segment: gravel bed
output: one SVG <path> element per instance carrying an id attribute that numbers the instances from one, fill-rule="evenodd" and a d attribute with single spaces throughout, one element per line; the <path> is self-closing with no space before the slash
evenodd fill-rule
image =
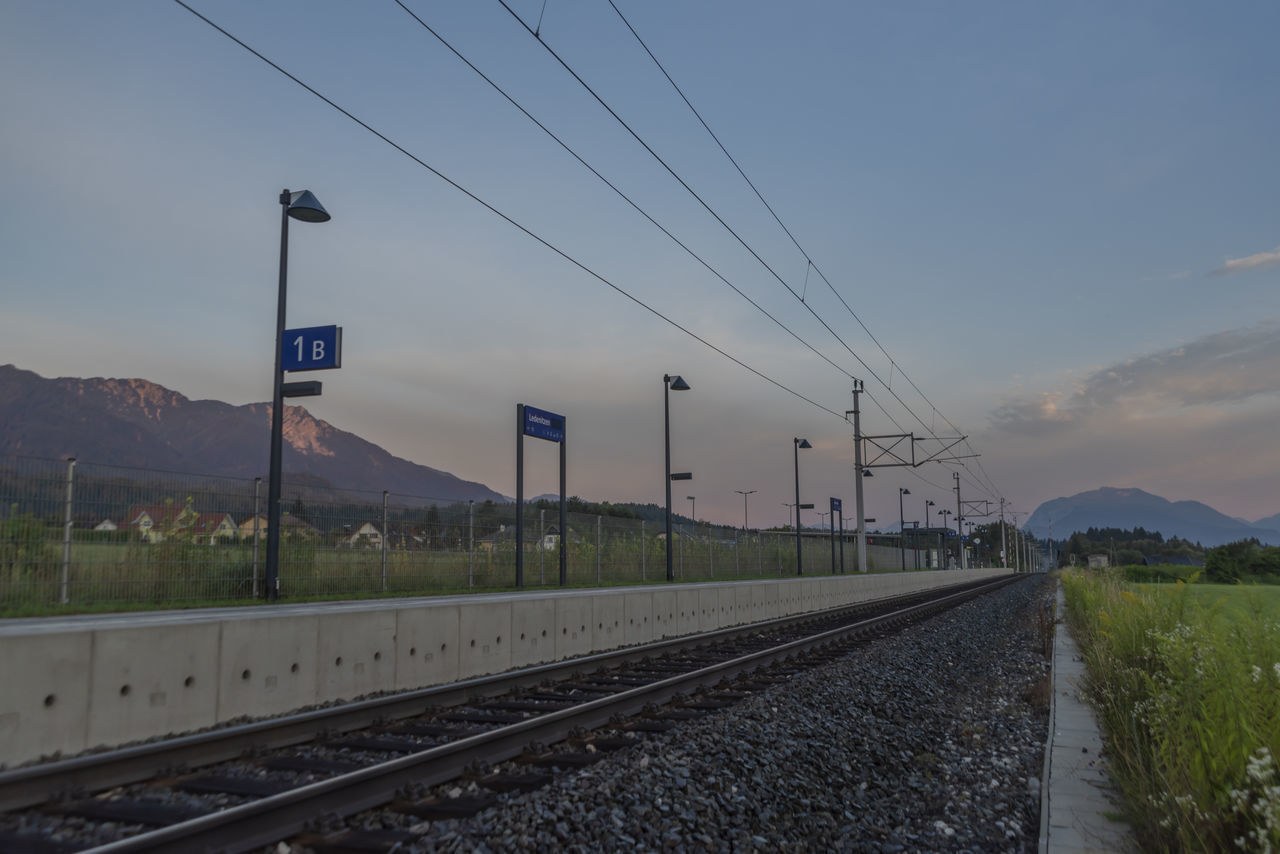
<path id="1" fill-rule="evenodd" d="M 500 804 L 467 819 L 426 822 L 389 812 L 366 814 L 360 822 L 364 827 L 412 829 L 419 837 L 397 852 L 696 851 L 1020 852 L 1037 850 L 1039 823 L 1040 779 L 1046 738 L 1049 666 L 1036 616 L 1052 593 L 1052 583 L 1040 577 L 1018 583 L 889 638 L 872 642 L 849 657 L 806 672 L 717 713 L 652 737 L 531 793 L 502 795 Z M 464 794 L 473 784 L 454 787 L 453 794 Z"/>

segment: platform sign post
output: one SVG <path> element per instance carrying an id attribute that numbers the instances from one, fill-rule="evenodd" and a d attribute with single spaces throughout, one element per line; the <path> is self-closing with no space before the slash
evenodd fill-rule
<path id="1" fill-rule="evenodd" d="M 566 420 L 564 416 L 523 404 L 517 404 L 517 473 L 516 496 L 516 587 L 524 587 L 524 522 L 523 518 L 524 484 L 523 442 L 525 435 L 556 443 L 560 446 L 559 555 L 559 584 L 564 587 L 567 583 L 567 554 L 566 547 L 567 535 L 566 478 Z M 539 549 L 544 546 L 540 540 Z"/>
<path id="2" fill-rule="evenodd" d="M 839 525 L 840 555 L 838 572 L 843 572 L 843 531 L 842 500 L 831 496 L 830 501 L 832 561 L 832 571 L 834 575 L 837 571 L 836 556 L 836 534 L 837 524 Z"/>

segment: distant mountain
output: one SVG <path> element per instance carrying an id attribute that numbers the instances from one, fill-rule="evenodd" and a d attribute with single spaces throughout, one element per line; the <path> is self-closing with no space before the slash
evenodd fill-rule
<path id="1" fill-rule="evenodd" d="M 1252 523 L 1254 526 L 1267 529 L 1280 530 L 1280 513 L 1271 516 L 1259 519 Z"/>
<path id="2" fill-rule="evenodd" d="M 213 400 L 196 401 L 144 379 L 63 378 L 47 379 L 11 365 L 0 366 L 0 455 L 20 455 L 50 458 L 75 457 L 86 462 L 204 474 L 245 477 L 264 476 L 268 473 L 270 405 L 265 403 L 236 406 Z M 287 481 L 292 475 L 312 484 L 327 482 L 336 487 L 449 500 L 508 500 L 484 485 L 397 457 L 376 445 L 311 416 L 302 406 L 285 406 L 283 470 Z"/>
<path id="3" fill-rule="evenodd" d="M 1253 524 L 1227 516 L 1200 502 L 1192 501 L 1172 502 L 1139 489 L 1105 487 L 1068 497 L 1051 500 L 1040 505 L 1027 522 L 1027 527 L 1035 536 L 1062 539 L 1077 531 L 1083 532 L 1092 527 L 1141 528 L 1159 532 L 1166 538 L 1175 536 L 1210 547 L 1253 537 L 1267 543 L 1280 544 L 1280 516 L 1265 519 Z"/>

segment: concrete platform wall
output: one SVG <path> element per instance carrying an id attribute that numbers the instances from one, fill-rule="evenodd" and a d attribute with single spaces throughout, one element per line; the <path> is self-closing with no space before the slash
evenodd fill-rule
<path id="1" fill-rule="evenodd" d="M 0 621 L 0 763 L 11 766 L 54 754 L 70 755 L 95 746 L 113 746 L 162 735 L 192 731 L 242 717 L 262 717 L 370 693 L 423 687 L 591 653 L 1005 574 L 1002 569 L 849 575 L 664 586 L 497 594 Z"/>

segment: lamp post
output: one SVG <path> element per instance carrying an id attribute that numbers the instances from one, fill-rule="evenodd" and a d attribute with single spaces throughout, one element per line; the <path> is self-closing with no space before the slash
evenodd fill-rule
<path id="1" fill-rule="evenodd" d="M 925 503 L 925 532 L 928 533 L 931 526 L 930 511 L 931 507 L 935 506 L 934 501 L 927 499 Z M 925 563 L 929 563 L 927 559 Z"/>
<path id="2" fill-rule="evenodd" d="M 799 493 L 798 464 L 798 450 L 813 448 L 807 439 L 796 437 L 793 439 L 794 449 L 795 491 L 795 501 L 796 511 L 795 526 L 797 561 L 797 575 L 802 575 L 802 559 L 800 525 L 800 515 L 801 505 Z"/>
<path id="3" fill-rule="evenodd" d="M 899 488 L 900 518 L 899 538 L 900 548 L 901 570 L 905 572 L 905 539 L 903 501 L 903 496 L 911 494 L 909 489 L 901 487 Z"/>
<path id="4" fill-rule="evenodd" d="M 280 506 L 281 488 L 283 414 L 283 376 L 282 363 L 286 309 L 288 243 L 288 229 L 290 217 L 304 222 L 323 223 L 332 218 L 309 190 L 291 192 L 284 188 L 279 197 L 282 213 L 273 386 L 268 495 L 268 537 L 265 574 L 265 596 L 270 602 L 279 598 L 279 555 L 281 512 Z"/>
<path id="5" fill-rule="evenodd" d="M 695 529 L 697 524 L 696 515 L 696 500 L 695 496 L 687 496 L 687 500 L 691 501 L 691 520 Z"/>
<path id="6" fill-rule="evenodd" d="M 665 520 L 666 550 L 666 573 L 668 581 L 674 581 L 673 552 L 671 547 L 672 539 L 671 483 L 675 479 L 687 480 L 692 478 L 692 473 L 680 473 L 673 475 L 671 469 L 669 412 L 669 390 L 683 391 L 691 388 L 679 375 L 664 375 L 664 425 L 665 447 Z"/>
<path id="7" fill-rule="evenodd" d="M 735 492 L 742 495 L 744 499 L 744 532 L 749 531 L 748 518 L 747 496 L 753 494 L 758 490 L 735 490 Z"/>
<path id="8" fill-rule="evenodd" d="M 949 552 L 946 543 L 946 538 L 949 533 L 948 517 L 953 513 L 949 509 L 944 508 L 938 511 L 942 519 L 944 532 L 943 537 L 943 552 L 944 564 Z"/>
<path id="9" fill-rule="evenodd" d="M 919 554 L 919 521 L 913 521 L 913 567 L 916 571 L 920 569 Z"/>

